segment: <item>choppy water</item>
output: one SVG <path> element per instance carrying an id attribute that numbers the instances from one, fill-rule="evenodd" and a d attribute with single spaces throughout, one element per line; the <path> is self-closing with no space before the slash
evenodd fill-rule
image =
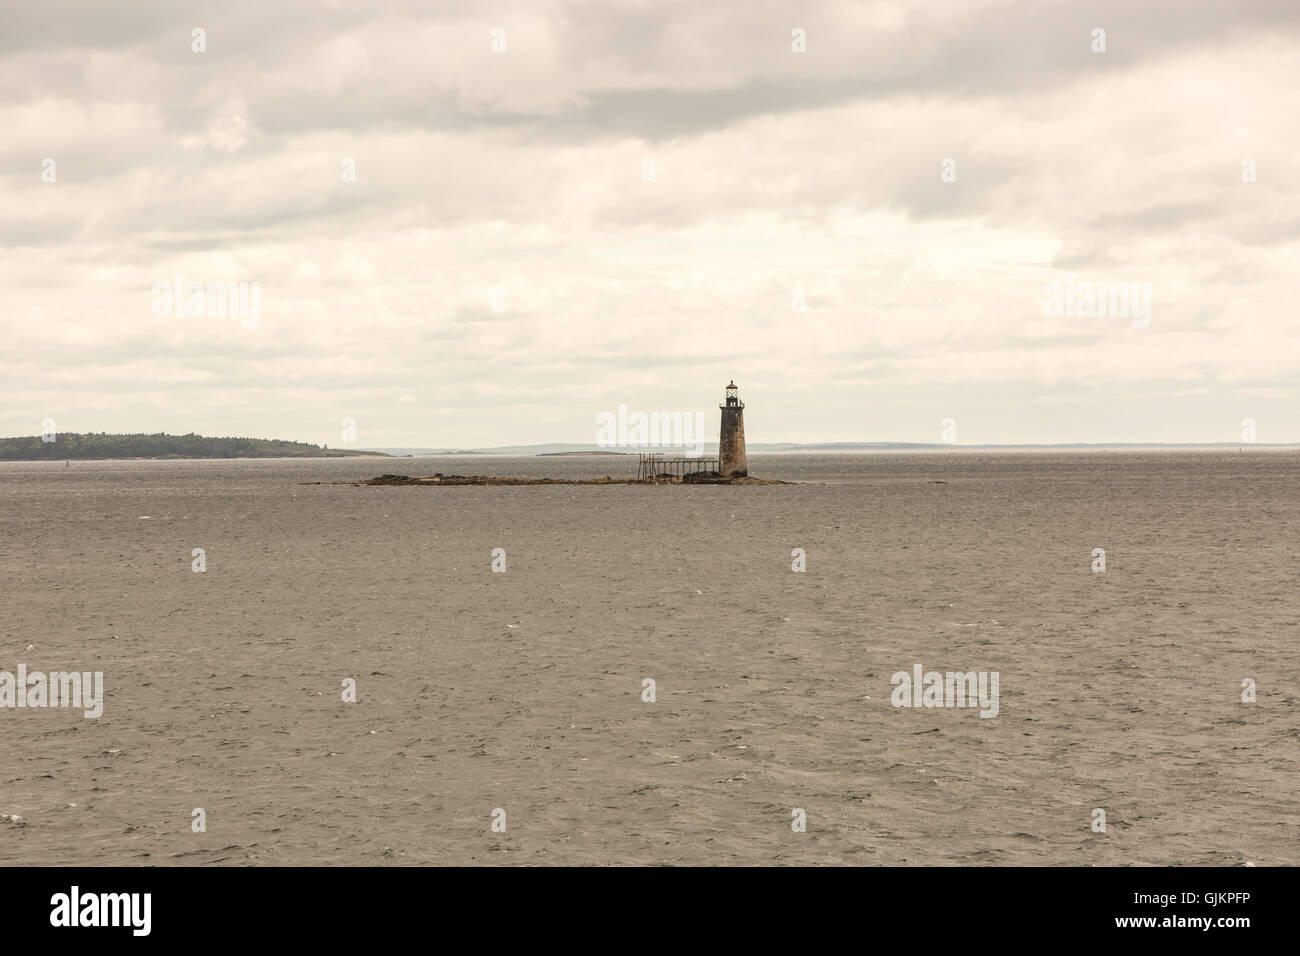
<path id="1" fill-rule="evenodd" d="M 1300 863 L 1296 657 L 1300 454 L 1252 452 L 942 453 L 751 456 L 751 473 L 806 484 L 735 487 L 528 486 L 435 488 L 297 484 L 365 478 L 382 472 L 594 476 L 635 473 L 635 459 L 452 456 L 438 459 L 0 464 L 0 669 L 103 671 L 108 696 L 98 721 L 61 709 L 0 709 L 0 810 L 25 822 L 0 822 L 0 863 L 528 863 L 1187 864 Z M 891 707 L 891 674 L 927 670 L 999 672 L 999 710 Z M 341 701 L 343 679 L 356 680 L 358 702 Z M 505 549 L 507 573 L 491 572 L 494 548 Z M 792 573 L 792 549 L 805 549 L 807 571 Z M 1106 549 L 1106 572 L 1092 572 L 1093 548 Z M 206 572 L 192 572 L 193 548 L 205 548 Z M 491 832 L 493 809 L 506 811 L 506 832 Z M 1107 832 L 1091 831 L 1095 808 L 1106 810 Z M 793 809 L 806 812 L 807 832 L 791 831 Z M 192 832 L 192 810 L 202 807 L 208 830 Z M 1244 679 L 1255 681 L 1256 702 L 1242 702 Z M 642 701 L 644 679 L 655 680 L 656 701 Z"/>

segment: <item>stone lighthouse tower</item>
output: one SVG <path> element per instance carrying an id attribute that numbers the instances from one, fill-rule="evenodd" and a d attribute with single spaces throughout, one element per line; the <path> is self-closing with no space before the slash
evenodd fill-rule
<path id="1" fill-rule="evenodd" d="M 725 389 L 725 403 L 721 405 L 721 419 L 719 453 L 719 475 L 724 478 L 747 476 L 747 459 L 745 443 L 743 413 L 744 403 L 739 400 L 737 387 L 733 380 Z"/>

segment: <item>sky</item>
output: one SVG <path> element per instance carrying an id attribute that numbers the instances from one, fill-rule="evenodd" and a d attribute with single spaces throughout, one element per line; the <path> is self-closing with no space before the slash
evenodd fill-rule
<path id="1" fill-rule="evenodd" d="M 739 385 L 749 442 L 890 441 L 989 443 L 1300 441 L 1300 5 L 1293 0 L 1034 2 L 530 2 L 45 1 L 0 5 L 0 434 L 157 431 L 295 439 L 341 447 L 350 421 L 359 447 L 481 447 L 538 442 L 594 442 L 602 412 L 705 413 L 714 433 L 726 382 Z M 1088 315 L 1087 300 L 1120 289 L 1134 293 L 1107 315 Z M 244 313 L 221 309 L 214 290 L 243 282 Z"/>

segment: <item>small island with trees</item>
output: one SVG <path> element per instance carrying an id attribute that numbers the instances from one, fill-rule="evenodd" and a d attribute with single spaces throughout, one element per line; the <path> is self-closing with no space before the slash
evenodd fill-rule
<path id="1" fill-rule="evenodd" d="M 390 457 L 382 452 L 335 449 L 303 442 L 239 437 L 209 437 L 200 435 L 75 433 L 57 433 L 52 441 L 39 435 L 0 439 L 0 461 L 143 459 L 315 458 L 328 457 Z"/>

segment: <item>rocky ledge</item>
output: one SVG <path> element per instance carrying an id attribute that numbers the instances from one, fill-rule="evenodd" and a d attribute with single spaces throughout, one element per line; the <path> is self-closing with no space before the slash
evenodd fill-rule
<path id="1" fill-rule="evenodd" d="M 586 479 L 540 478 L 475 475 L 471 476 L 438 474 L 426 477 L 413 477 L 404 475 L 386 474 L 360 482 L 337 482 L 338 484 L 367 485 L 424 485 L 449 486 L 528 485 L 730 485 L 777 485 L 790 483 L 777 480 L 748 477 L 725 478 L 714 473 L 679 476 L 666 476 L 644 479 L 617 479 L 607 476 L 602 478 Z"/>

